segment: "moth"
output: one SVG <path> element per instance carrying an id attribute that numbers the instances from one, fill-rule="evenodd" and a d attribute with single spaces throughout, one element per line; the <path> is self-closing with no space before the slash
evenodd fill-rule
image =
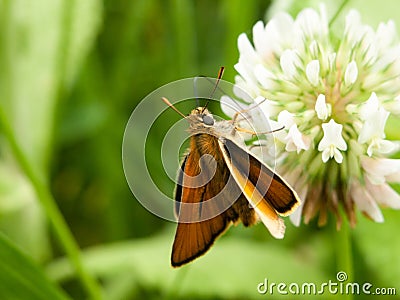
<path id="1" fill-rule="evenodd" d="M 300 203 L 299 197 L 286 181 L 246 149 L 239 139 L 238 131 L 248 131 L 237 126 L 236 119 L 217 121 L 205 106 L 196 108 L 187 117 L 179 111 L 164 97 L 164 102 L 184 117 L 189 122 L 190 146 L 182 161 L 179 171 L 175 193 L 175 213 L 178 220 L 178 224 L 172 248 L 171 263 L 172 267 L 179 267 L 193 260 L 207 252 L 217 238 L 232 224 L 242 222 L 245 227 L 250 226 L 261 220 L 267 228 L 273 237 L 280 239 L 284 236 L 285 228 L 284 221 L 278 216 L 286 216 L 292 213 Z M 219 74 L 218 81 L 222 75 L 222 69 Z"/>

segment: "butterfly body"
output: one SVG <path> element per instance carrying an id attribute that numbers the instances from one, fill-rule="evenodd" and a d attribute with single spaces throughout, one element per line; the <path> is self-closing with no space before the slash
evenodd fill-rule
<path id="1" fill-rule="evenodd" d="M 178 267 L 191 261 L 206 252 L 212 245 L 217 237 L 221 235 L 231 224 L 241 222 L 246 226 L 254 225 L 260 218 L 275 238 L 282 238 L 285 228 L 282 220 L 277 216 L 289 214 L 299 203 L 296 193 L 288 187 L 287 183 L 246 150 L 237 133 L 236 124 L 232 121 L 216 121 L 210 112 L 206 108 L 198 107 L 186 117 L 190 125 L 188 130 L 191 135 L 189 151 L 184 158 L 178 174 L 178 181 L 175 194 L 176 205 L 175 210 L 178 220 L 178 225 L 172 250 L 171 263 L 173 267 Z M 283 198 L 276 200 L 277 194 Z"/>

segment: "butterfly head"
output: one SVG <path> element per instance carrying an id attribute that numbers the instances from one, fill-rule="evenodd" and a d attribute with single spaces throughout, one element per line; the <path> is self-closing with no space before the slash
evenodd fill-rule
<path id="1" fill-rule="evenodd" d="M 206 127 L 210 127 L 214 126 L 215 122 L 215 120 L 213 116 L 206 108 L 202 107 L 197 107 L 196 109 L 192 110 L 191 114 L 188 117 L 190 124 L 191 122 L 192 127 L 199 127 L 197 126 Z"/>

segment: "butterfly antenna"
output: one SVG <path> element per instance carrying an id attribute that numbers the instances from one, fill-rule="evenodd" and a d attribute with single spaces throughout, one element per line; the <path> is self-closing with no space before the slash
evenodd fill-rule
<path id="1" fill-rule="evenodd" d="M 209 97 L 211 99 L 213 96 L 223 75 L 224 69 L 225 69 L 222 65 L 219 70 L 216 82 L 214 86 L 214 88 L 211 93 Z M 202 114 L 204 111 L 207 107 L 210 101 L 211 100 L 207 100 L 206 104 L 205 105 L 202 110 Z"/>
<path id="2" fill-rule="evenodd" d="M 194 79 L 194 83 L 193 81 L 194 86 L 193 86 L 196 102 L 196 107 L 199 107 L 200 106 L 198 94 L 197 83 L 199 77 L 196 76 Z"/>
<path id="3" fill-rule="evenodd" d="M 171 103 L 170 102 L 167 98 L 163 97 L 162 98 L 162 99 L 164 102 L 165 103 L 171 108 L 175 111 L 181 116 L 185 119 L 186 119 L 186 116 L 181 112 Z"/>
<path id="4" fill-rule="evenodd" d="M 233 103 L 237 108 L 238 109 L 241 111 L 245 111 L 246 109 L 237 101 L 233 101 Z M 216 88 L 223 94 L 227 95 L 227 93 L 219 86 Z M 213 82 L 210 78 L 206 77 L 204 77 L 205 79 L 211 83 L 213 83 Z M 233 98 L 229 96 L 227 96 L 230 98 Z"/>

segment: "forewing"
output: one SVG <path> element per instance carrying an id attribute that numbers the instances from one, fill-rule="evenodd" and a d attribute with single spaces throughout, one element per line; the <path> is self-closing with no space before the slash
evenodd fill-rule
<path id="1" fill-rule="evenodd" d="M 178 174 L 178 184 L 176 196 L 180 204 L 176 210 L 178 213 L 178 226 L 176 232 L 172 250 L 171 261 L 172 266 L 177 267 L 189 262 L 203 254 L 209 249 L 215 240 L 229 225 L 237 216 L 231 215 L 231 212 L 226 211 L 211 218 L 207 217 L 215 214 L 215 212 L 220 211 L 219 202 L 215 201 L 207 201 L 217 195 L 225 187 L 223 170 L 217 168 L 212 179 L 205 184 L 200 186 L 202 182 L 210 176 L 209 164 L 203 162 L 201 168 L 199 164 L 200 158 L 200 154 L 197 150 L 193 150 L 185 159 L 182 165 L 184 172 Z M 196 186 L 192 188 L 188 186 Z"/>
<path id="2" fill-rule="evenodd" d="M 173 267 L 178 267 L 191 261 L 205 253 L 210 248 L 217 237 L 222 233 L 223 233 L 229 224 L 225 218 L 221 215 L 205 221 L 193 223 L 179 223 L 177 229 L 172 250 L 171 263 Z"/>
<path id="3" fill-rule="evenodd" d="M 188 158 L 189 154 L 187 154 L 182 161 L 181 165 L 178 171 L 177 182 L 177 184 L 175 190 L 175 215 L 177 219 L 179 215 L 181 196 L 182 198 L 182 189 L 184 173 L 186 162 Z"/>
<path id="4" fill-rule="evenodd" d="M 261 195 L 279 214 L 285 216 L 292 213 L 300 203 L 299 198 L 296 193 L 285 180 L 275 173 L 267 166 L 251 154 L 241 148 L 232 141 L 227 139 L 219 145 L 229 157 L 229 159 L 234 167 L 246 177 L 247 177 L 256 188 Z"/>

